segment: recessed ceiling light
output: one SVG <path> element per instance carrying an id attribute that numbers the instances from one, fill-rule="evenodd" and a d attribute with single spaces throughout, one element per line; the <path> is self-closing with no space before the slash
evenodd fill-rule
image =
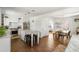
<path id="1" fill-rule="evenodd" d="M 25 15 L 27 15 L 26 13 Z"/>
<path id="2" fill-rule="evenodd" d="M 35 12 L 35 10 L 30 10 L 33 12 Z"/>
<path id="3" fill-rule="evenodd" d="M 30 14 L 30 12 L 27 13 Z"/>

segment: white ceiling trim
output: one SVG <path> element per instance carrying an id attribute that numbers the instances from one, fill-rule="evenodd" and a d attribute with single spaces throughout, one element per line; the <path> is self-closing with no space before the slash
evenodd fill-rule
<path id="1" fill-rule="evenodd" d="M 74 8 L 68 8 L 58 11 L 57 11 L 53 13 L 52 12 L 53 17 L 69 17 L 79 15 L 79 8 L 72 7 Z"/>

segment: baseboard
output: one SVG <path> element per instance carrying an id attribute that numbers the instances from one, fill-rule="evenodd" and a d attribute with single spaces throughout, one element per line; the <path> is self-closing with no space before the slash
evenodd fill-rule
<path id="1" fill-rule="evenodd" d="M 47 35 L 40 38 L 45 38 L 49 36 Z"/>

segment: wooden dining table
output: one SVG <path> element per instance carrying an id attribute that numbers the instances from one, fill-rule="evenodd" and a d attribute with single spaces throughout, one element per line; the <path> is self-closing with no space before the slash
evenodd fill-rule
<path id="1" fill-rule="evenodd" d="M 56 31 L 53 31 L 53 38 L 56 40 L 60 40 L 60 37 L 63 37 L 62 41 L 63 40 L 64 42 L 66 38 L 67 39 L 69 31 L 70 30 L 60 30 Z"/>

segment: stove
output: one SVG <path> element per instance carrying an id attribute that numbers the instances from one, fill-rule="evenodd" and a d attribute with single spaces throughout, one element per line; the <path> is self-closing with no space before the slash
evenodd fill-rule
<path id="1" fill-rule="evenodd" d="M 11 35 L 18 34 L 18 29 L 14 28 L 11 28 Z"/>

